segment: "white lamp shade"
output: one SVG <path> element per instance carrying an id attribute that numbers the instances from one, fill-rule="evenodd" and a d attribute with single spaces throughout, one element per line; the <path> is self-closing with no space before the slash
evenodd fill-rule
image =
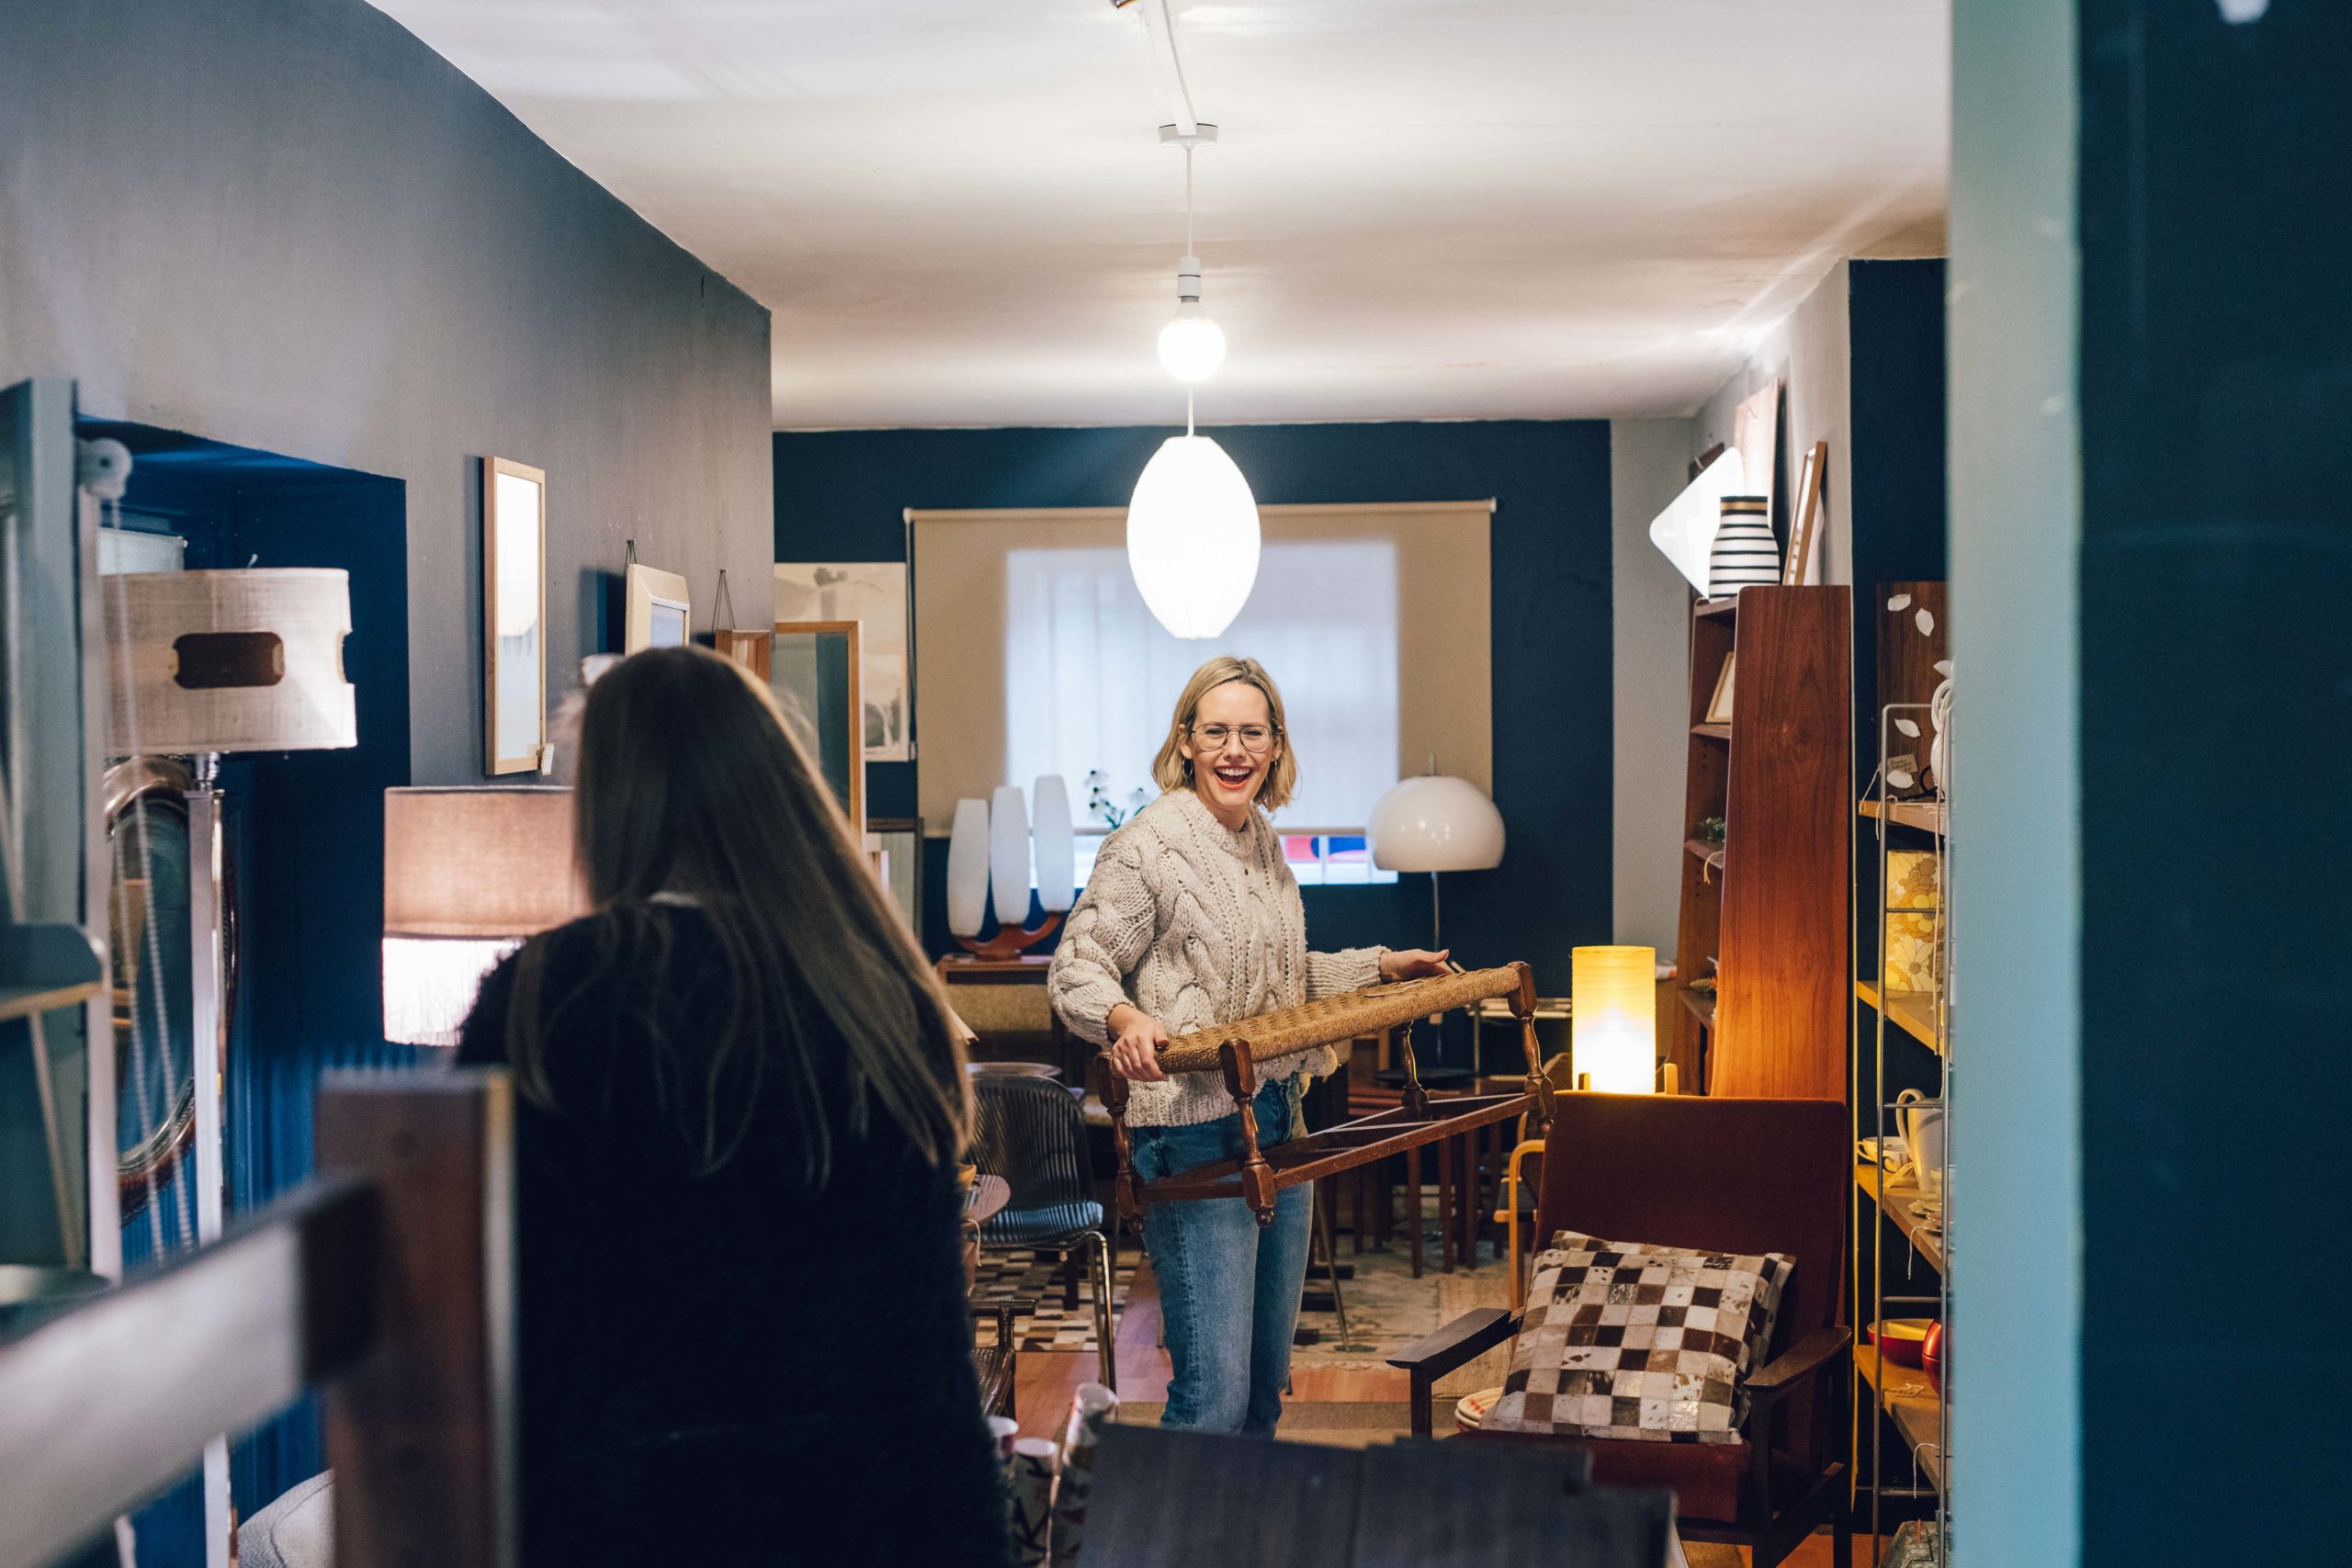
<path id="1" fill-rule="evenodd" d="M 1260 519 L 1254 498 L 1240 470 L 1216 443 L 1203 435 L 1170 437 L 1153 457 L 1137 481 L 1127 515 L 1126 543 L 1131 570 L 1145 603 L 1164 627 L 1179 638 L 1207 638 L 1222 634 L 1246 604 L 1257 574 L 1261 543 Z"/>
<path id="2" fill-rule="evenodd" d="M 589 901 L 577 874 L 573 847 L 573 802 L 569 788 L 530 787 L 395 788 L 385 791 L 384 932 L 382 951 L 385 1038 L 398 1043 L 454 1046 L 485 975 L 528 937 L 588 913 Z"/>
<path id="3" fill-rule="evenodd" d="M 969 797 L 958 800 L 953 822 L 948 854 L 946 898 L 950 931 L 958 937 L 978 937 L 986 920 L 990 864 L 988 802 Z"/>
<path id="4" fill-rule="evenodd" d="M 989 810 L 989 866 L 994 913 L 1000 922 L 1016 927 L 1025 926 L 1030 900 L 1031 865 L 1028 825 L 1023 793 L 1017 785 L 997 786 Z"/>
<path id="5" fill-rule="evenodd" d="M 1742 493 L 1744 468 L 1738 449 L 1731 446 L 1703 470 L 1650 525 L 1650 539 L 1702 596 L 1708 592 L 1713 544 L 1720 521 L 1723 496 Z"/>
<path id="6" fill-rule="evenodd" d="M 1039 903 L 1047 913 L 1066 913 L 1075 902 L 1075 858 L 1074 826 L 1066 783 L 1060 775 L 1042 775 L 1035 781 L 1032 838 Z"/>
<path id="7" fill-rule="evenodd" d="M 1401 872 L 1442 872 L 1488 869 L 1500 863 L 1505 845 L 1505 827 L 1497 807 L 1478 787 L 1458 777 L 1432 775 L 1404 779 L 1383 795 L 1374 807 L 1368 831 L 1374 862 L 1380 869 Z"/>
<path id="8" fill-rule="evenodd" d="M 344 640 L 352 630 L 348 573 L 334 569 L 248 569 L 121 574 L 106 576 L 97 592 L 104 607 L 108 754 L 272 751 L 356 747 L 356 693 L 343 671 Z"/>
<path id="9" fill-rule="evenodd" d="M 1575 1073 L 1595 1091 L 1615 1093 L 1650 1093 L 1656 1089 L 1656 950 L 1650 946 L 1580 946 L 1572 951 L 1571 998 L 1572 1061 Z"/>

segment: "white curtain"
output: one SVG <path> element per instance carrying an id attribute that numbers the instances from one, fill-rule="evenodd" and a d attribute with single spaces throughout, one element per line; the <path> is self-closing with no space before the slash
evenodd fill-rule
<path id="1" fill-rule="evenodd" d="M 1224 636 L 1201 641 L 1177 639 L 1158 624 L 1141 601 L 1122 548 L 1017 548 L 1005 553 L 1006 776 L 1024 788 L 1039 774 L 1059 773 L 1069 781 L 1075 810 L 1085 814 L 1085 775 L 1102 771 L 1112 800 L 1123 805 L 1136 787 L 1156 796 L 1148 772 L 1184 683 L 1200 663 L 1216 653 L 1252 657 L 1264 664 L 1283 693 L 1301 777 L 1291 804 L 1274 818 L 1286 830 L 1362 829 L 1376 798 L 1396 780 L 1398 750 L 1397 548 L 1393 539 L 1358 538 L 1265 544 L 1250 601 Z"/>

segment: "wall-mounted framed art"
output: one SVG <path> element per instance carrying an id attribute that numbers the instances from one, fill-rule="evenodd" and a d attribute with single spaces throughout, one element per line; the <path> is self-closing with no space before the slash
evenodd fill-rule
<path id="1" fill-rule="evenodd" d="M 481 460 L 485 674 L 485 759 L 490 775 L 541 772 L 547 754 L 545 582 L 546 475 L 540 468 L 491 456 Z"/>
<path id="2" fill-rule="evenodd" d="M 774 625 L 771 655 L 771 686 L 791 728 L 849 818 L 854 842 L 862 846 L 865 831 L 861 677 L 861 626 L 857 621 L 778 621 Z"/>
<path id="3" fill-rule="evenodd" d="M 1821 506 L 1823 483 L 1827 463 L 1827 442 L 1818 440 L 1808 448 L 1803 457 L 1789 517 L 1790 546 L 1782 575 L 1783 585 L 1801 586 L 1807 582 L 1815 541 L 1815 526 Z"/>
<path id="4" fill-rule="evenodd" d="M 776 618 L 807 623 L 855 621 L 861 625 L 863 749 L 866 761 L 911 761 L 909 569 L 905 561 L 829 563 L 774 563 Z"/>
<path id="5" fill-rule="evenodd" d="M 634 653 L 649 648 L 684 646 L 691 640 L 691 604 L 688 584 L 683 576 L 632 562 L 627 569 L 624 653 Z"/>

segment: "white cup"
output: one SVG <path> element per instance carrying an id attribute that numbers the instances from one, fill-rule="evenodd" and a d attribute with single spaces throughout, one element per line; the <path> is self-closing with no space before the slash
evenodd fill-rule
<path id="1" fill-rule="evenodd" d="M 1911 1156 L 1910 1168 L 1924 1197 L 1939 1201 L 1945 1155 L 1944 1108 L 1940 1100 L 1928 1098 L 1917 1089 L 1905 1089 L 1899 1095 L 1896 1103 L 1904 1129 L 1904 1137 Z"/>

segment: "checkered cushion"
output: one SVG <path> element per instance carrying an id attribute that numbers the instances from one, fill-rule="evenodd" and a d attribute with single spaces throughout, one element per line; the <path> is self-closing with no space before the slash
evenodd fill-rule
<path id="1" fill-rule="evenodd" d="M 1763 1359 L 1793 1260 L 1783 1255 L 1737 1256 L 1604 1241 L 1564 1231 L 1533 1261 L 1526 1311 L 1501 1394 L 1481 1429 L 1682 1442 L 1735 1443 L 1746 1407 L 1741 1381 Z"/>

